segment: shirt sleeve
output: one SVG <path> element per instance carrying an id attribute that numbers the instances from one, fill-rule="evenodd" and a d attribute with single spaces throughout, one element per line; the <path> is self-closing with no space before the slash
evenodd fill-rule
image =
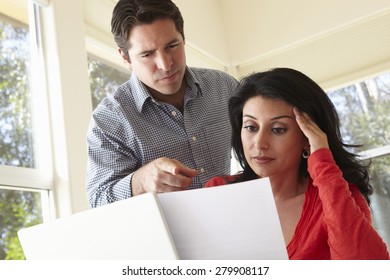
<path id="1" fill-rule="evenodd" d="M 87 194 L 89 205 L 95 207 L 131 197 L 131 181 L 133 174 L 137 166 L 137 162 L 136 158 L 126 146 L 122 139 L 125 134 L 122 127 L 120 118 L 116 113 L 105 108 L 101 108 L 98 112 L 93 115 L 87 136 L 88 152 L 87 181 Z"/>
<path id="2" fill-rule="evenodd" d="M 344 178 L 341 171 L 336 164 L 329 149 L 320 149 L 312 154 L 308 160 L 308 170 L 313 180 L 313 185 L 317 187 L 322 204 L 324 216 L 324 220 L 328 233 L 328 241 L 330 248 L 332 259 L 350 259 L 354 260 L 363 259 L 390 259 L 386 245 L 373 227 L 371 217 L 370 209 L 364 197 L 356 186 L 348 183 Z"/>

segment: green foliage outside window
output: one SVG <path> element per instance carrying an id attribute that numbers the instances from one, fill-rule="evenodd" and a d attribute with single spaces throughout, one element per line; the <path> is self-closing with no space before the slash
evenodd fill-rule
<path id="1" fill-rule="evenodd" d="M 115 68 L 108 65 L 100 60 L 88 57 L 88 68 L 90 80 L 91 94 L 93 108 L 95 108 L 105 96 L 112 93 L 122 84 L 129 79 L 130 74 L 120 71 Z"/>
<path id="2" fill-rule="evenodd" d="M 26 259 L 17 236 L 17 231 L 22 228 L 28 227 L 43 222 L 42 217 L 41 194 L 38 192 L 18 190 L 0 189 L 0 259 L 7 260 L 19 260 Z"/>
<path id="3" fill-rule="evenodd" d="M 341 120 L 342 132 L 343 139 L 348 143 L 363 144 L 364 146 L 356 151 L 361 151 L 383 146 L 390 145 L 390 73 L 386 73 L 366 81 L 361 82 L 338 90 L 332 91 L 328 93 L 332 101 L 335 105 Z"/>
<path id="4" fill-rule="evenodd" d="M 31 115 L 29 87 L 29 63 L 30 59 L 29 44 L 29 34 L 28 29 L 25 25 L 19 27 L 1 20 L 0 16 L 0 165 L 9 165 L 23 167 L 34 167 L 34 154 L 32 134 Z"/>
<path id="5" fill-rule="evenodd" d="M 378 76 L 372 79 L 365 81 L 337 90 L 328 93 L 337 110 L 340 117 L 342 136 L 345 142 L 352 144 L 359 144 L 364 145 L 354 152 L 359 152 L 371 149 L 390 145 L 390 73 L 386 73 Z M 390 175 L 389 171 L 390 161 L 390 157 L 376 158 L 375 163 L 370 167 L 371 182 L 378 194 L 387 194 L 390 200 Z"/>

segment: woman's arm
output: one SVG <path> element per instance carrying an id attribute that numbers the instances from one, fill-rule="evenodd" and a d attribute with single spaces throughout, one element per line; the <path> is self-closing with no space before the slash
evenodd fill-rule
<path id="1" fill-rule="evenodd" d="M 349 185 L 347 181 L 343 178 L 342 173 L 334 161 L 331 151 L 328 149 L 320 149 L 313 153 L 308 160 L 308 170 L 313 180 L 313 185 L 317 187 L 319 192 L 319 196 L 322 202 L 324 218 L 328 233 L 328 241 L 330 248 L 332 259 L 390 259 L 386 245 L 373 227 L 371 217 L 370 209 L 363 196 L 355 185 Z"/>

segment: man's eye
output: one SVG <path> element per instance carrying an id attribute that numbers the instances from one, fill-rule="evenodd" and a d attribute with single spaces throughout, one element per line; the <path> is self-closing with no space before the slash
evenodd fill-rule
<path id="1" fill-rule="evenodd" d="M 168 48 L 175 48 L 179 45 L 177 44 L 172 44 L 168 46 L 170 47 Z"/>

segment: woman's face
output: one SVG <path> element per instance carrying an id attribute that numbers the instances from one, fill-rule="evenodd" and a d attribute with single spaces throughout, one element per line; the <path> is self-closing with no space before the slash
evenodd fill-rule
<path id="1" fill-rule="evenodd" d="M 243 124 L 241 132 L 241 136 L 244 153 L 246 159 L 253 171 L 260 177 L 286 176 L 292 174 L 298 176 L 298 172 L 303 150 L 308 147 L 308 141 L 300 129 L 295 119 L 292 106 L 278 99 L 270 99 L 257 96 L 248 99 L 243 108 Z"/>

